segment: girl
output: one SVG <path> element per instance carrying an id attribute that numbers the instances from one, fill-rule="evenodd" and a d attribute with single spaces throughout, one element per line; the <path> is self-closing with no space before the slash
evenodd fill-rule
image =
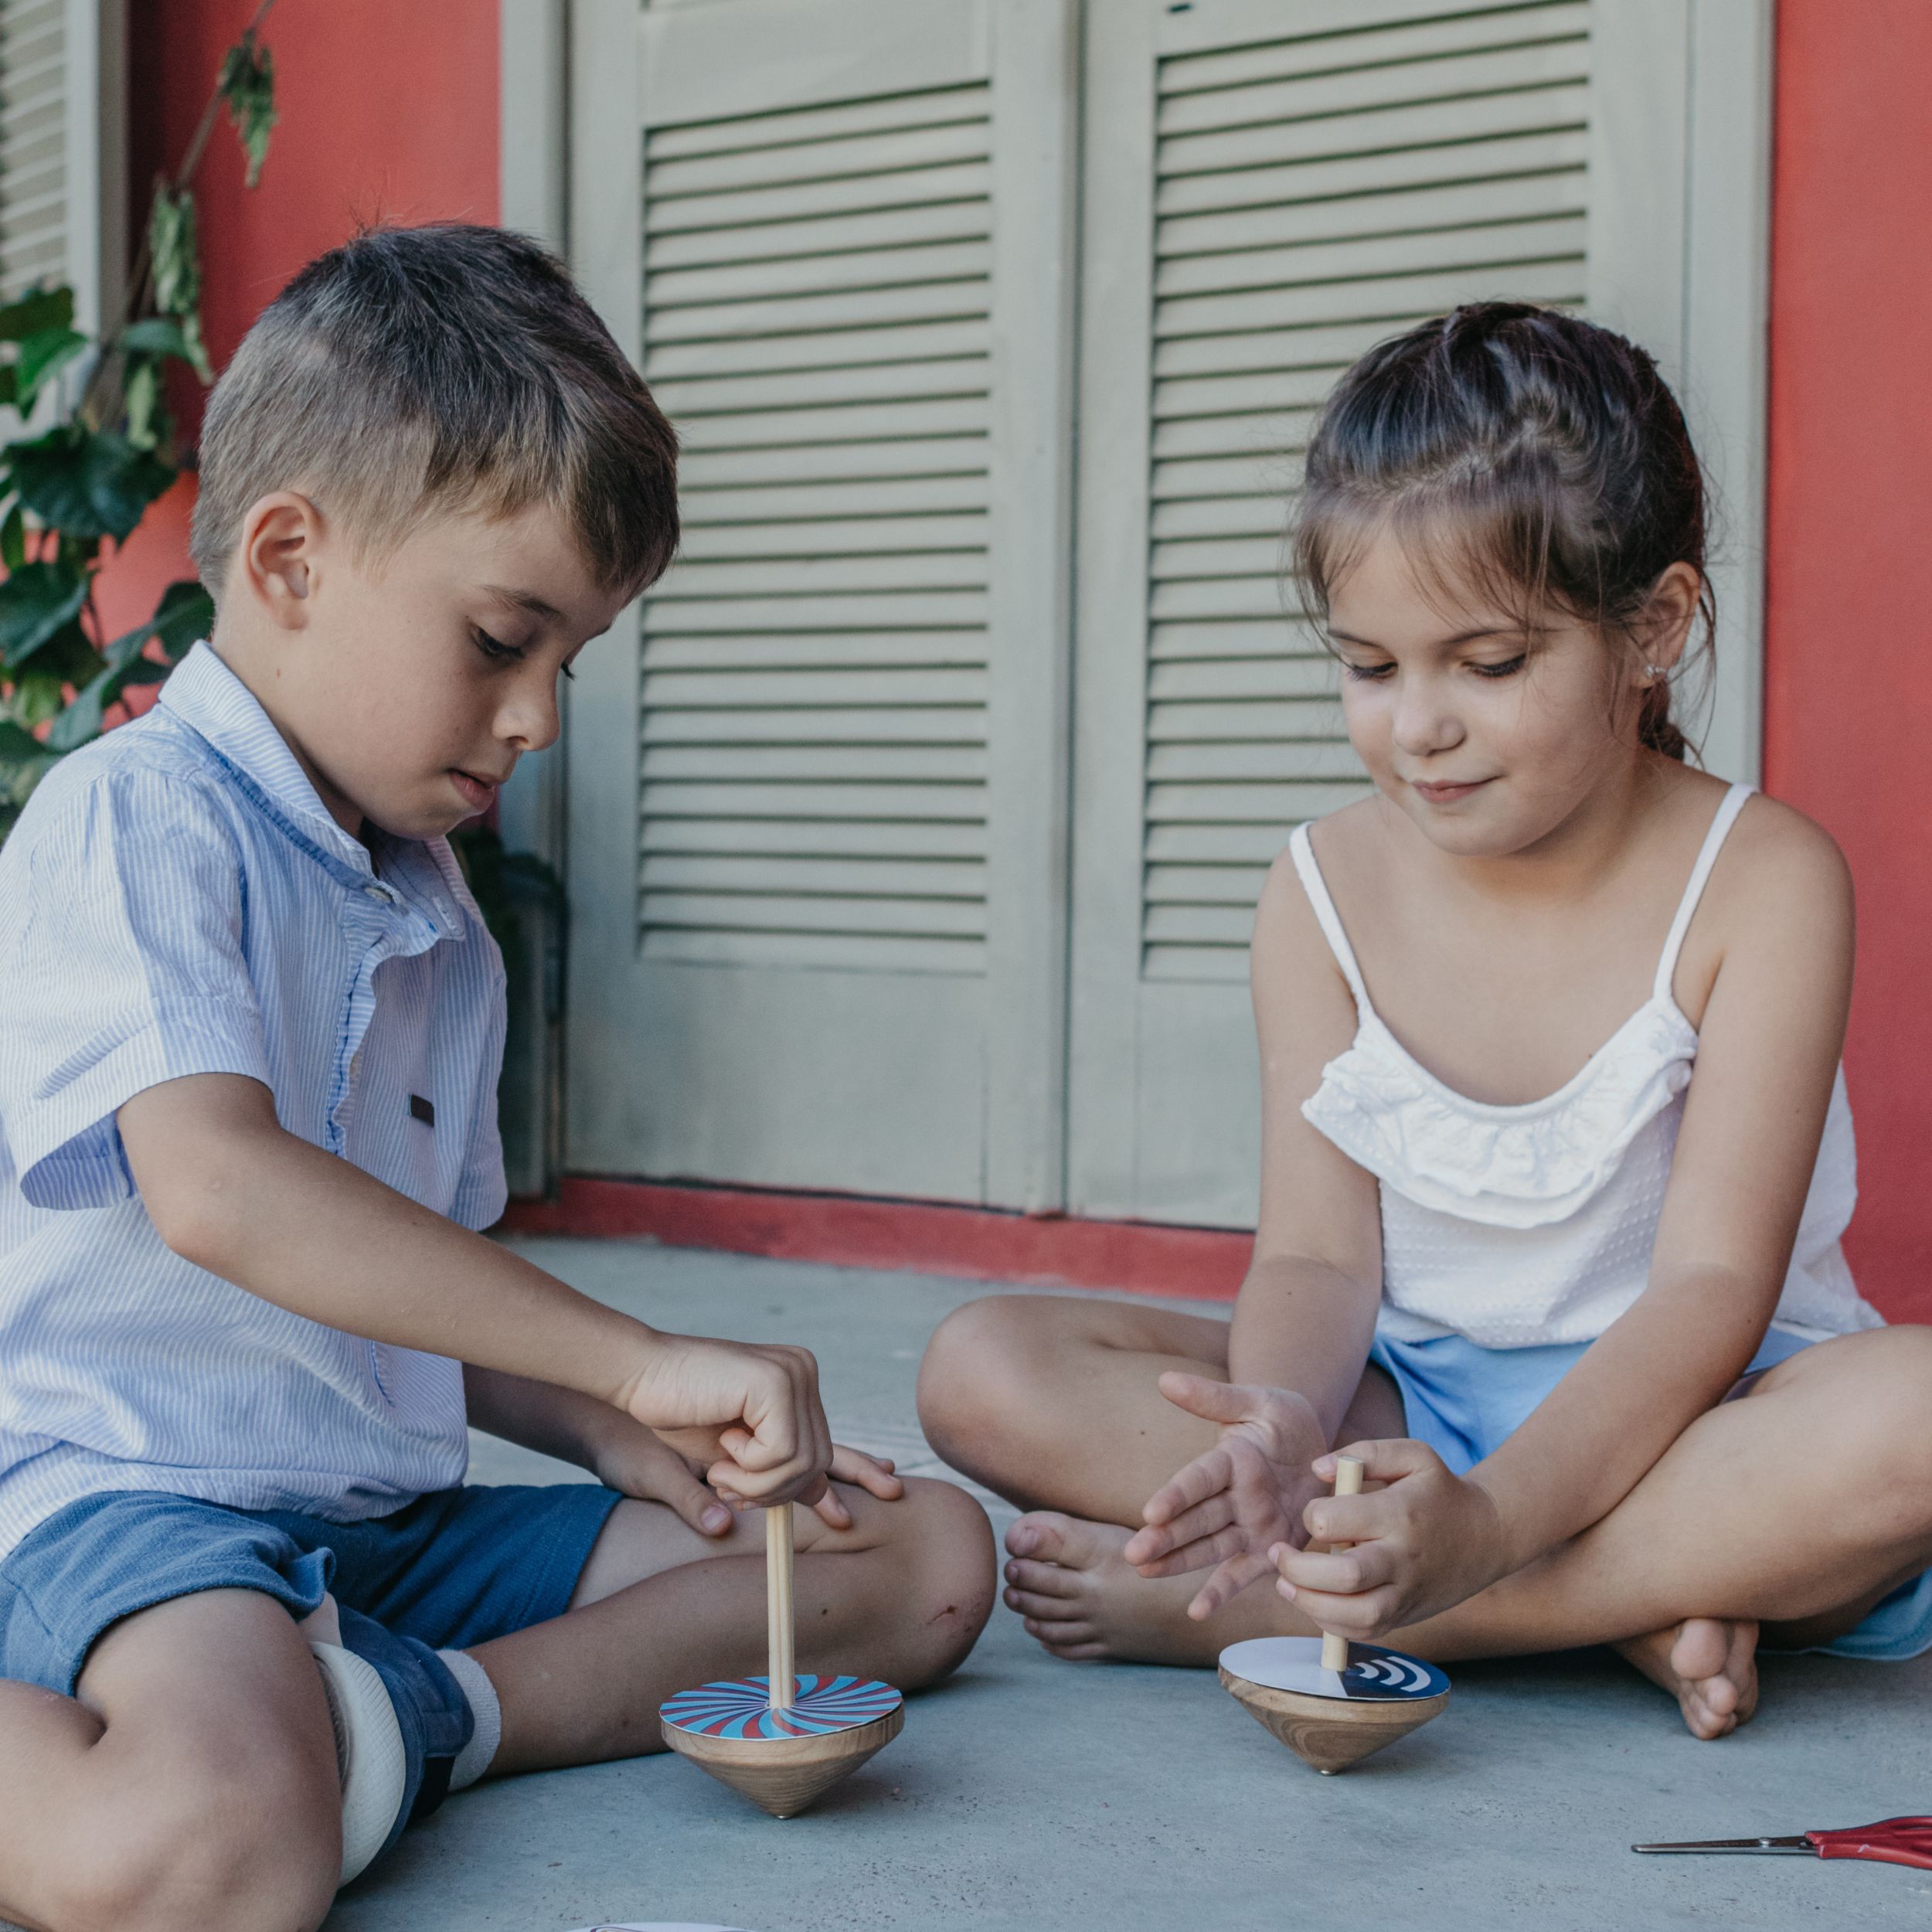
<path id="1" fill-rule="evenodd" d="M 1205 1663 L 1239 1637 L 1320 1627 L 1444 1661 L 1609 1642 L 1676 1698 L 1696 1736 L 1721 1736 L 1753 1713 L 1757 1644 L 1897 1658 L 1932 1646 L 1932 1331 L 1887 1327 L 1855 1291 L 1838 1245 L 1855 1199 L 1851 1122 L 1838 1069 L 1852 976 L 1852 895 L 1833 842 L 1796 812 L 1686 767 L 1671 685 L 1712 602 L 1704 573 L 1705 490 L 1681 413 L 1647 354 L 1614 334 L 1558 312 L 1495 304 L 1461 310 L 1378 347 L 1343 378 L 1311 439 L 1295 556 L 1305 598 L 1342 663 L 1346 726 L 1377 794 L 1295 833 L 1262 894 L 1251 955 L 1264 1107 L 1261 1219 L 1233 1323 L 1101 1301 L 992 1297 L 960 1310 L 934 1337 L 920 1378 L 926 1432 L 944 1457 L 1029 1510 L 1009 1532 L 1006 1600 L 1056 1655 Z M 1368 1463 L 1369 1493 L 1328 1498 L 1334 1448 Z"/>

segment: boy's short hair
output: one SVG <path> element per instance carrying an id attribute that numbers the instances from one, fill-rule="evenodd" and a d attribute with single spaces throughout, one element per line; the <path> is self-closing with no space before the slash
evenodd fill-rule
<path id="1" fill-rule="evenodd" d="M 427 513 L 470 509 L 503 515 L 545 502 L 563 512 L 600 585 L 634 594 L 662 574 L 678 544 L 675 435 L 641 380 L 559 262 L 531 240 L 497 228 L 454 223 L 368 230 L 305 267 L 255 322 L 211 394 L 203 422 L 191 551 L 202 583 L 219 598 L 249 505 L 281 488 L 310 495 L 366 554 L 393 546 Z"/>

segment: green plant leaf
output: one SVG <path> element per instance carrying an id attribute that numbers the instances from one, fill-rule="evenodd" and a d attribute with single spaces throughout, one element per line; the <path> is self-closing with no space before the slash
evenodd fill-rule
<path id="1" fill-rule="evenodd" d="M 0 562 L 9 573 L 19 571 L 26 562 L 24 518 L 17 500 L 9 505 L 4 519 L 0 520 Z"/>
<path id="2" fill-rule="evenodd" d="M 118 338 L 118 346 L 126 352 L 161 356 L 174 356 L 189 362 L 194 359 L 192 349 L 179 321 L 172 315 L 147 317 L 131 325 Z"/>
<path id="3" fill-rule="evenodd" d="M 257 184 L 277 114 L 274 102 L 274 66 L 271 50 L 257 43 L 252 28 L 227 52 L 217 84 L 247 158 L 246 185 L 252 190 Z"/>
<path id="4" fill-rule="evenodd" d="M 9 364 L 0 365 L 0 406 L 11 406 L 15 400 L 17 387 L 15 366 Z"/>
<path id="5" fill-rule="evenodd" d="M 193 644 L 211 635 L 216 614 L 212 597 L 199 581 L 190 578 L 171 583 L 163 593 L 148 628 L 150 634 L 159 638 L 171 664 L 179 662 Z"/>
<path id="6" fill-rule="evenodd" d="M 42 388 L 58 371 L 90 346 L 89 337 L 71 329 L 39 332 L 22 340 L 15 369 L 15 406 L 23 416 L 31 410 Z"/>
<path id="7" fill-rule="evenodd" d="M 9 707 L 15 720 L 30 730 L 48 723 L 58 716 L 64 704 L 63 680 L 54 672 L 32 666 L 22 668 L 15 678 Z"/>
<path id="8" fill-rule="evenodd" d="M 152 451 L 158 446 L 164 423 L 160 408 L 162 390 L 158 366 L 154 362 L 143 360 L 128 367 L 124 384 L 124 397 L 128 440 L 137 448 Z"/>
<path id="9" fill-rule="evenodd" d="M 72 291 L 64 286 L 32 291 L 0 310 L 0 341 L 21 341 L 31 335 L 70 328 L 73 320 L 73 298 Z"/>
<path id="10" fill-rule="evenodd" d="M 49 769 L 58 760 L 58 754 L 49 753 L 26 730 L 12 721 L 0 719 L 0 800 L 17 811 Z"/>
<path id="11" fill-rule="evenodd" d="M 67 539 L 126 539 L 149 505 L 167 490 L 176 473 L 153 454 L 109 431 L 90 432 L 70 423 L 35 440 L 15 444 L 7 452 L 20 498 L 25 508 Z"/>
<path id="12" fill-rule="evenodd" d="M 16 567 L 0 585 L 0 662 L 10 669 L 24 662 L 63 629 L 74 624 L 86 601 L 88 580 L 53 563 L 36 562 Z"/>
<path id="13" fill-rule="evenodd" d="M 200 293 L 200 274 L 196 230 L 196 208 L 192 193 L 186 190 L 175 195 L 163 180 L 157 184 L 148 226 L 155 305 L 164 315 L 181 316 L 197 308 Z"/>

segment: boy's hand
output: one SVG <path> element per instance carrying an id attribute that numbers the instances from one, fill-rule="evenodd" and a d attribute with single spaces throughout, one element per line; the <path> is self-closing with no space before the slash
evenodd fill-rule
<path id="1" fill-rule="evenodd" d="M 614 1425 L 590 1460 L 589 1466 L 600 1482 L 627 1496 L 663 1503 L 697 1532 L 710 1537 L 723 1537 L 733 1526 L 735 1514 L 702 1480 L 702 1467 L 679 1454 L 652 1431 L 641 1425 L 628 1425 L 613 1418 Z M 883 1500 L 896 1500 L 905 1493 L 891 1461 L 835 1445 L 829 1474 L 838 1481 L 855 1484 Z M 830 1487 L 811 1507 L 831 1528 L 843 1529 L 853 1526 L 849 1509 Z"/>
<path id="2" fill-rule="evenodd" d="M 1434 1451 L 1415 1440 L 1360 1441 L 1338 1452 L 1362 1461 L 1366 1482 L 1383 1485 L 1352 1497 L 1318 1496 L 1303 1511 L 1309 1542 L 1347 1544 L 1347 1549 L 1316 1555 L 1284 1539 L 1270 1552 L 1281 1592 L 1325 1631 L 1366 1641 L 1445 1611 L 1496 1581 L 1508 1570 L 1503 1522 L 1493 1498 L 1480 1483 L 1453 1475 Z M 1333 1479 L 1335 1458 L 1324 1454 L 1314 1464 L 1314 1474 L 1325 1483 Z"/>
<path id="3" fill-rule="evenodd" d="M 1300 1395 L 1277 1389 L 1228 1384 L 1172 1370 L 1160 1376 L 1158 1386 L 1164 1397 L 1191 1413 L 1223 1425 L 1220 1440 L 1159 1489 L 1143 1509 L 1145 1526 L 1131 1539 L 1123 1553 L 1142 1575 L 1152 1579 L 1214 1566 L 1213 1572 L 1189 1607 L 1190 1617 L 1204 1619 L 1270 1571 L 1271 1547 L 1299 1539 L 1301 1509 L 1321 1489 L 1310 1464 L 1327 1448 L 1325 1433 L 1313 1406 Z"/>
<path id="4" fill-rule="evenodd" d="M 702 1467 L 707 1483 L 729 1503 L 768 1507 L 794 1499 L 815 1504 L 823 1495 L 835 1454 L 817 1386 L 817 1363 L 809 1351 L 786 1344 L 750 1345 L 659 1333 L 646 1361 L 611 1397 L 615 1405 L 656 1433 L 676 1453 Z"/>

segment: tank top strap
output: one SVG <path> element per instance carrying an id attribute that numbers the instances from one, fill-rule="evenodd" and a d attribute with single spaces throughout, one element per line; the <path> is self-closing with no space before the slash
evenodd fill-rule
<path id="1" fill-rule="evenodd" d="M 1356 1004 L 1359 1015 L 1366 1017 L 1372 1011 L 1360 970 L 1311 849 L 1309 822 L 1296 825 L 1291 835 L 1290 851 L 1302 886 L 1332 951 L 1346 980 Z"/>
<path id="2" fill-rule="evenodd" d="M 1705 838 L 1666 940 L 1654 984 L 1653 998 L 1670 998 L 1677 963 L 1685 936 L 1723 844 L 1743 808 L 1757 787 L 1739 782 L 1732 785 L 1720 804 Z"/>

